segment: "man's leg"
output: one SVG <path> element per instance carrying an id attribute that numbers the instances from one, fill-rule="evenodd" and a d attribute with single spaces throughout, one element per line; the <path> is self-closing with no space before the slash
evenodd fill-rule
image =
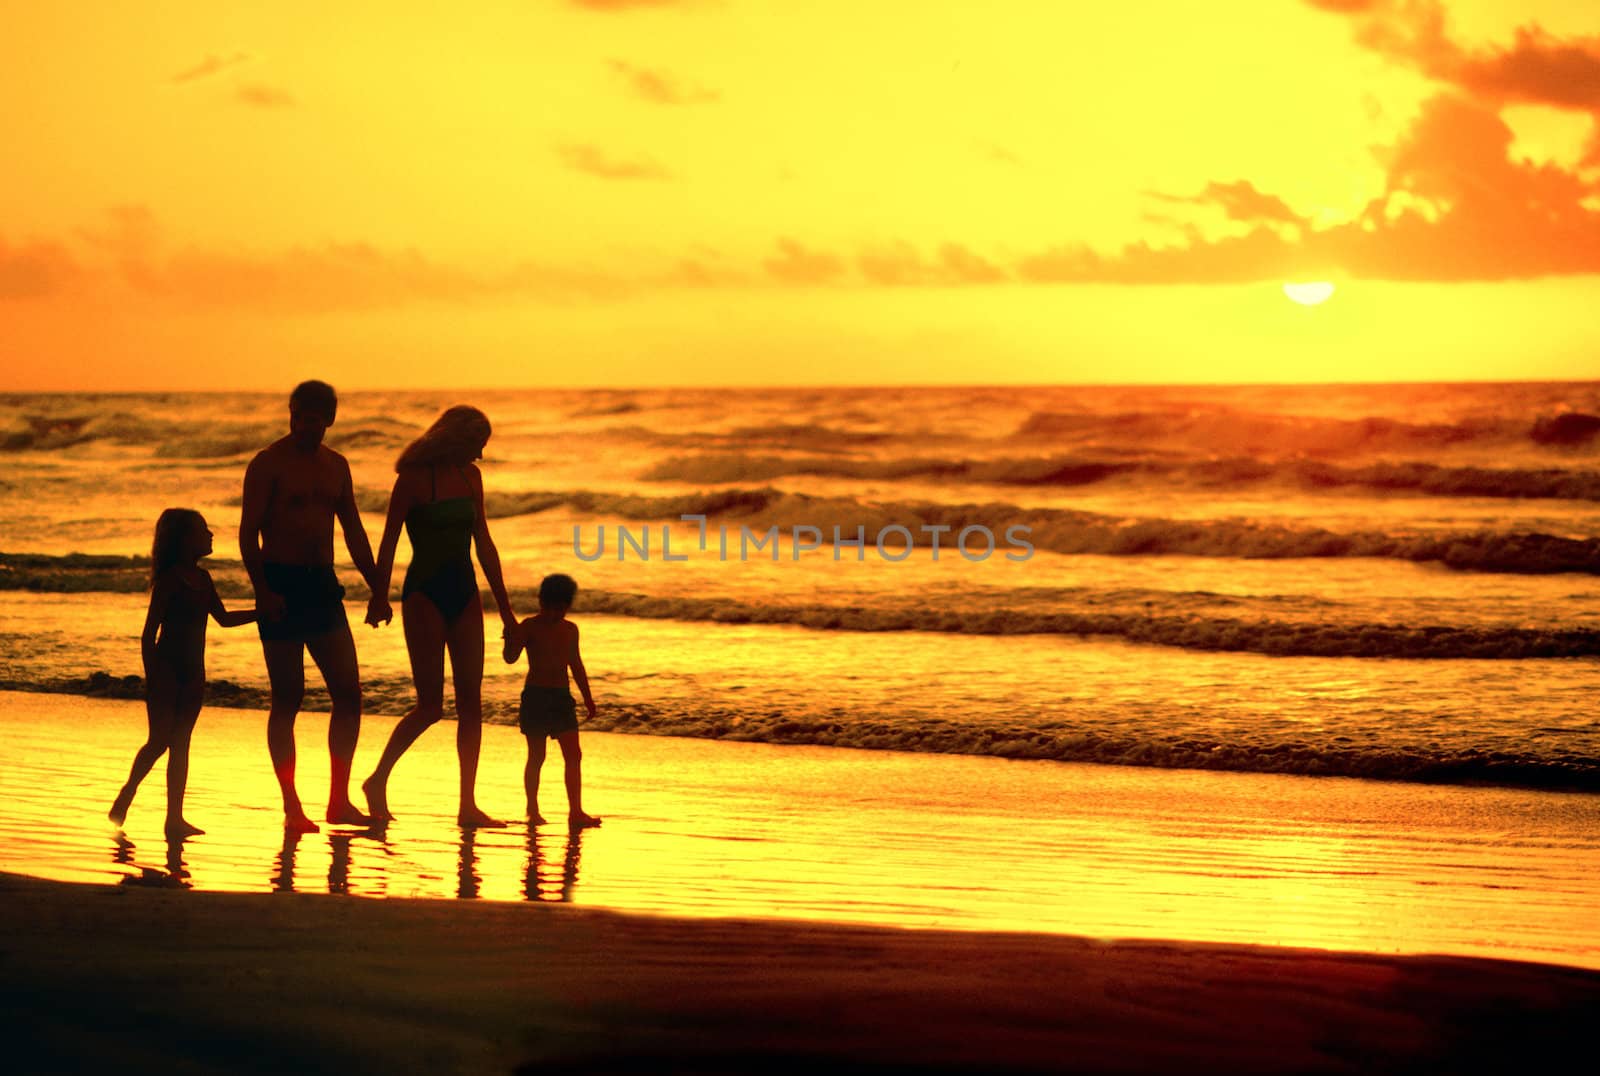
<path id="1" fill-rule="evenodd" d="M 282 792 L 286 830 L 294 832 L 315 832 L 318 828 L 305 814 L 295 786 L 296 747 L 294 737 L 294 724 L 304 696 L 303 646 L 299 641 L 263 640 L 262 644 L 271 690 L 271 699 L 267 729 L 268 744 L 274 770 Z"/>
<path id="2" fill-rule="evenodd" d="M 328 737 L 330 756 L 331 784 L 327 820 L 332 824 L 369 825 L 372 819 L 354 806 L 349 797 L 349 783 L 360 727 L 361 705 L 359 672 L 353 638 L 347 624 L 341 624 L 332 630 L 306 643 L 306 647 L 324 677 L 332 702 Z"/>

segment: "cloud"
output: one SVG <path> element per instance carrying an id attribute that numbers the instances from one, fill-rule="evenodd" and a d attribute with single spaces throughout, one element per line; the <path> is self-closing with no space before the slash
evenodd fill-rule
<path id="1" fill-rule="evenodd" d="M 647 8 L 686 7 L 697 6 L 697 0 L 569 0 L 574 6 L 592 11 L 611 12 Z"/>
<path id="2" fill-rule="evenodd" d="M 653 103 L 665 105 L 687 105 L 709 103 L 720 100 L 720 93 L 697 85 L 684 84 L 668 73 L 641 67 L 618 60 L 610 60 L 609 64 L 613 71 L 623 79 L 635 95 Z"/>
<path id="3" fill-rule="evenodd" d="M 236 89 L 235 99 L 243 104 L 264 109 L 275 109 L 293 107 L 296 103 L 295 99 L 287 90 L 263 84 L 245 84 Z"/>
<path id="4" fill-rule="evenodd" d="M 599 148 L 590 144 L 567 144 L 557 147 L 556 152 L 569 167 L 578 172 L 609 180 L 665 180 L 671 178 L 671 173 L 662 166 L 647 159 L 626 160 L 610 156 Z"/>
<path id="5" fill-rule="evenodd" d="M 979 139 L 974 142 L 975 147 L 980 154 L 990 160 L 1000 163 L 1015 166 L 1020 166 L 1024 163 L 1021 157 L 1013 151 L 1001 144 L 986 140 Z"/>
<path id="6" fill-rule="evenodd" d="M 938 250 L 934 260 L 925 260 L 915 248 L 903 241 L 865 251 L 857 257 L 856 264 L 862 276 L 871 283 L 889 286 L 953 286 L 997 283 L 1010 277 L 1005 270 L 959 244 L 945 243 Z"/>
<path id="7" fill-rule="evenodd" d="M 248 54 L 241 52 L 235 52 L 226 56 L 209 54 L 197 64 L 173 75 L 170 80 L 175 85 L 204 79 L 230 68 L 246 62 L 250 59 Z"/>
<path id="8" fill-rule="evenodd" d="M 809 250 L 796 240 L 786 237 L 778 241 L 778 256 L 763 261 L 763 267 L 772 278 L 788 284 L 811 285 L 834 282 L 843 276 L 846 267 L 842 258 L 823 252 Z"/>
<path id="9" fill-rule="evenodd" d="M 1219 206 L 1230 220 L 1247 223 L 1270 221 L 1295 225 L 1305 225 L 1308 219 L 1296 213 L 1279 197 L 1261 193 L 1246 179 L 1230 183 L 1210 182 L 1201 194 L 1194 196 L 1175 196 L 1152 191 L 1148 196 L 1165 201 L 1183 204 L 1214 205 Z"/>
<path id="10" fill-rule="evenodd" d="M 67 249 L 60 243 L 37 241 L 13 247 L 0 236 L 0 302 L 40 298 L 62 291 L 79 273 L 79 267 Z"/>
<path id="11" fill-rule="evenodd" d="M 1207 283 L 1280 279 L 1339 270 L 1367 279 L 1461 281 L 1488 281 L 1600 272 L 1600 213 L 1586 205 L 1598 186 L 1556 165 L 1510 160 L 1513 133 L 1494 108 L 1450 92 L 1428 100 L 1411 128 L 1394 144 L 1376 151 L 1386 170 L 1385 190 L 1350 221 L 1315 231 L 1282 200 L 1245 182 L 1211 183 L 1198 196 L 1156 196 L 1173 205 L 1220 206 L 1232 219 L 1252 225 L 1246 234 L 1207 241 L 1192 227 L 1182 227 L 1187 241 L 1166 248 L 1138 242 L 1106 256 L 1079 245 L 1058 245 L 1024 257 L 1016 267 L 1019 276 L 1034 282 Z"/>
<path id="12" fill-rule="evenodd" d="M 1351 17 L 1357 43 L 1491 104 L 1540 104 L 1568 110 L 1600 112 L 1600 35 L 1560 39 L 1533 23 L 1516 30 L 1511 47 L 1470 50 L 1451 38 L 1446 10 L 1441 0 L 1305 0 L 1315 8 Z"/>

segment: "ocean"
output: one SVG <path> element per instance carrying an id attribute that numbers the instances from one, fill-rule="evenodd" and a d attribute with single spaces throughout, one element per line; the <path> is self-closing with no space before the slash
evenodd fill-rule
<path id="1" fill-rule="evenodd" d="M 559 570 L 579 580 L 578 621 L 603 731 L 1075 762 L 1600 793 L 1600 382 L 1351 386 L 715 389 L 346 393 L 326 443 L 349 457 L 368 534 L 376 546 L 396 454 L 448 404 L 474 403 L 495 425 L 483 465 L 490 523 L 519 614 L 532 612 L 539 577 Z M 146 555 L 155 518 L 167 505 L 199 508 L 218 535 L 210 568 L 230 606 L 250 602 L 234 539 L 243 470 L 253 452 L 287 431 L 286 394 L 14 395 L 0 398 L 0 483 L 9 509 L 0 518 L 0 689 L 137 698 Z M 400 627 L 363 627 L 365 588 L 338 547 L 369 713 L 403 714 L 412 691 Z M 209 706 L 265 707 L 266 678 L 253 630 L 211 628 Z M 485 697 L 488 720 L 513 723 L 519 671 L 500 664 L 491 649 Z M 308 708 L 326 707 L 313 675 Z M 410 550 L 402 538 L 395 588 Z"/>

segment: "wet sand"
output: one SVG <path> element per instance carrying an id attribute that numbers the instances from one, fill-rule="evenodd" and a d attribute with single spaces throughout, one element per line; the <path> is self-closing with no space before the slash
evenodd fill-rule
<path id="1" fill-rule="evenodd" d="M 1600 972 L 1457 958 L 1384 957 L 1319 951 L 775 922 L 633 916 L 587 909 L 495 902 L 348 899 L 330 895 L 210 893 L 52 882 L 0 874 L 0 911 L 6 924 L 3 1018 L 9 1055 L 25 1070 L 639 1073 L 832 1072 L 1321 1072 L 1534 1070 L 1586 1052 L 1600 1009 Z"/>
<path id="2" fill-rule="evenodd" d="M 485 727 L 478 800 L 513 825 L 466 833 L 455 827 L 454 726 L 446 722 L 422 737 L 397 769 L 390 800 L 400 819 L 384 831 L 333 829 L 286 842 L 264 743 L 264 714 L 216 708 L 202 713 L 193 748 L 188 816 L 209 832 L 175 847 L 161 838 L 164 764 L 157 763 L 120 835 L 103 814 L 145 729 L 139 703 L 0 692 L 0 870 L 69 882 L 174 884 L 211 891 L 554 902 L 649 915 L 846 922 L 886 926 L 1275 945 L 1393 954 L 1446 954 L 1600 967 L 1600 840 L 1594 796 L 1074 764 L 585 733 L 586 804 L 606 825 L 574 837 L 560 825 L 531 828 L 517 819 L 524 743 L 513 728 Z M 327 793 L 326 715 L 300 718 L 300 787 L 309 807 L 319 811 Z M 393 719 L 367 718 L 357 759 L 358 777 L 373 763 Z M 558 758 L 545 765 L 545 813 L 559 820 L 565 805 Z"/>

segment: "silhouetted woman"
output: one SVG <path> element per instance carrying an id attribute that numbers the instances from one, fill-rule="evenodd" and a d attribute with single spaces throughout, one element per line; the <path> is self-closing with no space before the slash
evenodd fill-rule
<path id="1" fill-rule="evenodd" d="M 480 458 L 492 432 L 488 418 L 476 408 L 455 405 L 444 412 L 431 427 L 400 454 L 378 556 L 377 575 L 382 587 L 371 596 L 366 622 L 375 625 L 392 617 L 388 593 L 402 522 L 410 538 L 414 552 L 402 588 L 402 622 L 417 695 L 416 706 L 395 726 L 374 773 L 362 784 L 375 822 L 393 820 L 387 801 L 387 783 L 398 760 L 423 731 L 443 717 L 444 654 L 449 653 L 455 691 L 460 782 L 459 824 L 467 828 L 504 825 L 477 808 L 475 782 L 481 738 L 484 631 L 482 606 L 471 558 L 473 544 L 506 629 L 514 631 L 517 623 L 503 581 L 498 554 L 489 533 L 484 512 L 482 478 L 474 462 Z"/>

